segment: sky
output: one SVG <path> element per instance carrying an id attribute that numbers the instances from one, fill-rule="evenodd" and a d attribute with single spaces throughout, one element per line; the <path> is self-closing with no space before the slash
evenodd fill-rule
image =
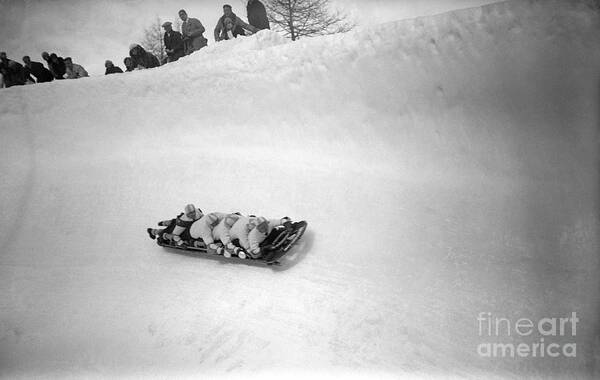
<path id="1" fill-rule="evenodd" d="M 109 59 L 121 66 L 130 44 L 141 41 L 144 29 L 158 17 L 164 21 L 178 22 L 178 9 L 186 9 L 190 17 L 198 18 L 207 29 L 206 37 L 213 43 L 212 31 L 222 12 L 222 4 L 229 2 L 238 16 L 246 19 L 245 8 L 246 0 L 187 0 L 173 1 L 151 0 L 0 0 L 0 51 L 6 51 L 9 57 L 20 62 L 23 55 L 30 55 L 33 60 L 41 60 L 40 54 L 44 51 L 55 52 L 62 57 L 71 56 L 74 62 L 81 64 L 93 75 L 102 75 L 104 71 L 104 61 Z M 446 12 L 451 10 L 478 6 L 497 1 L 493 0 L 332 0 L 334 6 L 348 14 L 359 25 L 370 25 Z"/>

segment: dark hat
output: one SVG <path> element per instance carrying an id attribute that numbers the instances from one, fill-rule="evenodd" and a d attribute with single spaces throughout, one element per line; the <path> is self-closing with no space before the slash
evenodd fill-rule
<path id="1" fill-rule="evenodd" d="M 171 26 L 172 24 L 172 22 L 168 21 L 167 21 L 163 23 L 162 26 L 163 27 Z"/>

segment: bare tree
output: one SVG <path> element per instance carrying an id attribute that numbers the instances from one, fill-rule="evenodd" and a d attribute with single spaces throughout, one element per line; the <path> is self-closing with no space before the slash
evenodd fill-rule
<path id="1" fill-rule="evenodd" d="M 145 29 L 142 44 L 145 49 L 155 55 L 159 60 L 162 64 L 166 56 L 163 36 L 162 23 L 161 19 L 157 16 L 155 20 L 149 27 Z"/>
<path id="2" fill-rule="evenodd" d="M 295 41 L 300 38 L 321 35 L 346 32 L 354 28 L 355 23 L 350 21 L 347 16 L 339 11 L 332 8 L 329 0 L 267 0 L 265 5 L 268 11 L 268 16 L 271 23 L 277 28 L 282 29 L 286 36 Z"/>

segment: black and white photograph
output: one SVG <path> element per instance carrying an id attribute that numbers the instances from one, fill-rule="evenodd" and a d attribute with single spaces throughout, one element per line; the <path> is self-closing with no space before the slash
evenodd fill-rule
<path id="1" fill-rule="evenodd" d="M 0 379 L 600 379 L 600 0 L 0 0 Z"/>

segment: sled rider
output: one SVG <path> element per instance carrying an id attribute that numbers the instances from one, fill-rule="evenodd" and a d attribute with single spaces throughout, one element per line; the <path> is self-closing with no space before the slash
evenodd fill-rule
<path id="1" fill-rule="evenodd" d="M 268 220 L 261 217 L 257 219 L 256 227 L 251 230 L 248 235 L 248 242 L 249 246 L 247 250 L 252 258 L 257 258 L 261 257 L 262 253 L 260 246 L 263 241 L 267 238 L 274 228 L 285 225 L 286 229 L 291 229 L 292 220 L 288 217 L 284 217 L 280 219 L 272 219 Z"/>
<path id="2" fill-rule="evenodd" d="M 184 209 L 184 212 L 178 216 L 173 220 L 167 220 L 159 222 L 158 225 L 168 227 L 161 230 L 148 228 L 147 230 L 149 235 L 153 240 L 157 237 L 167 240 L 171 240 L 181 246 L 185 241 L 180 237 L 184 232 L 188 231 L 194 222 L 202 218 L 203 214 L 201 210 L 197 208 L 192 204 L 187 204 Z"/>
<path id="3" fill-rule="evenodd" d="M 211 250 L 216 253 L 218 247 L 215 243 L 215 239 L 213 237 L 213 229 L 225 219 L 229 214 L 218 212 L 213 212 L 203 216 L 192 224 L 189 230 L 190 237 L 195 240 L 202 239 L 203 243 Z"/>

